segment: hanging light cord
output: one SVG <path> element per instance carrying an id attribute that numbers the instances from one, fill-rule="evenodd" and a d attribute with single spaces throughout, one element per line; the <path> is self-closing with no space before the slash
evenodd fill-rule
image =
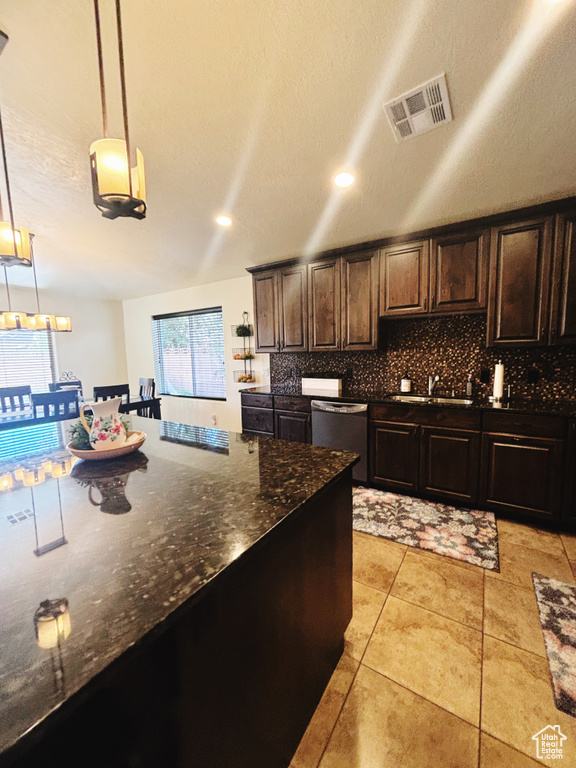
<path id="1" fill-rule="evenodd" d="M 17 258 L 17 250 L 15 229 L 11 193 L 7 165 L 7 161 L 5 141 L 2 117 L 0 109 L 0 141 L 4 174 L 9 215 L 13 241 L 14 257 Z M 11 300 L 8 282 L 7 269 L 4 265 L 4 270 L 5 282 L 9 311 L 11 311 Z M 0 201 L 0 214 L 3 218 L 2 206 Z"/>
<path id="2" fill-rule="evenodd" d="M 41 314 L 40 306 L 38 285 L 34 254 L 33 251 L 33 241 L 34 235 L 30 234 L 30 252 L 31 257 L 35 288 L 37 306 L 38 314 Z"/>
<path id="3" fill-rule="evenodd" d="M 106 99 L 104 73 L 103 63 L 102 44 L 100 24 L 99 4 L 99 0 L 94 0 L 94 5 L 96 28 L 99 72 L 102 109 L 103 131 L 104 138 L 108 138 L 108 125 Z"/>
<path id="4" fill-rule="evenodd" d="M 131 153 L 129 136 L 128 117 L 127 100 L 125 74 L 124 59 L 124 52 L 122 30 L 120 0 L 116 0 L 116 16 L 117 22 L 118 44 L 122 101 L 123 120 L 127 159 L 129 185 L 130 197 L 133 197 L 133 190 L 131 168 Z"/>

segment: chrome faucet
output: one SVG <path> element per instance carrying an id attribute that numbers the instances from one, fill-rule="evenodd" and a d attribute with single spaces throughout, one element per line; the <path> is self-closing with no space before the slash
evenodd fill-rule
<path id="1" fill-rule="evenodd" d="M 437 375 L 429 375 L 428 380 L 428 394 L 430 397 L 433 393 L 436 385 L 439 381 L 439 376 Z"/>

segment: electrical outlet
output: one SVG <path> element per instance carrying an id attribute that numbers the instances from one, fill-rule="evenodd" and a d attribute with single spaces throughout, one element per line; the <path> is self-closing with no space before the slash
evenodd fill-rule
<path id="1" fill-rule="evenodd" d="M 527 372 L 527 378 L 528 382 L 532 384 L 536 384 L 539 380 L 540 376 L 540 372 L 537 367 L 533 366 L 533 367 L 529 368 Z"/>
<path id="2" fill-rule="evenodd" d="M 491 370 L 487 368 L 481 368 L 479 378 L 480 382 L 486 384 L 490 382 L 491 378 Z"/>

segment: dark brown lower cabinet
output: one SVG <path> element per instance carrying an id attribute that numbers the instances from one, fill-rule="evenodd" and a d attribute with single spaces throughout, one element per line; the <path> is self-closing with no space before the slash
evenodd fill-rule
<path id="1" fill-rule="evenodd" d="M 544 516 L 552 518 L 560 518 L 562 509 L 562 499 L 564 456 L 564 440 L 552 438 L 519 436 L 507 434 L 484 433 L 482 439 L 482 458 L 480 503 L 490 509 L 508 513 L 540 518 Z"/>
<path id="2" fill-rule="evenodd" d="M 429 426 L 422 426 L 421 430 L 420 447 L 420 492 L 474 505 L 478 499 L 480 432 Z"/>
<path id="3" fill-rule="evenodd" d="M 274 413 L 272 408 L 268 409 L 264 408 L 256 408 L 243 406 L 241 410 L 242 412 L 242 429 L 244 433 L 247 433 L 274 437 Z"/>
<path id="4" fill-rule="evenodd" d="M 419 425 L 412 423 L 405 423 L 378 421 L 370 421 L 370 481 L 379 484 L 383 484 L 388 488 L 406 492 L 416 492 L 418 488 L 419 446 Z"/>
<path id="5" fill-rule="evenodd" d="M 311 417 L 310 413 L 303 413 L 287 411 L 280 411 L 276 410 L 274 414 L 275 427 L 274 436 L 278 439 L 294 442 L 311 443 Z"/>

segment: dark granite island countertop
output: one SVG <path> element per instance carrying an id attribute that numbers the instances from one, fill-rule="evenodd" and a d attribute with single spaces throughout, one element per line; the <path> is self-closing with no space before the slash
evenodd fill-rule
<path id="1" fill-rule="evenodd" d="M 142 651 L 183 616 L 227 579 L 241 583 L 242 575 L 273 540 L 281 538 L 332 487 L 345 485 L 343 499 L 350 495 L 352 466 L 358 458 L 353 454 L 311 446 L 133 417 L 133 426 L 149 435 L 141 451 L 113 461 L 76 463 L 71 470 L 58 459 L 49 464 L 46 456 L 27 454 L 0 464 L 0 476 L 9 477 L 12 487 L 0 493 L 0 604 L 3 608 L 0 629 L 0 765 L 29 765 L 26 749 L 41 750 L 43 733 L 55 722 L 57 733 L 66 734 L 66 713 L 84 708 L 92 683 L 137 650 Z M 59 644 L 47 650 L 36 641 L 34 615 L 42 601 L 65 598 L 69 605 L 70 631 L 62 633 Z M 66 440 L 64 423 L 53 432 L 61 447 Z M 165 765 L 186 765 L 185 759 L 166 756 Z M 154 651 L 154 670 L 165 656 Z M 151 660 L 136 661 L 144 671 Z M 13 438 L 22 437 L 23 430 L 14 430 Z M 84 765 L 91 765 L 88 746 Z M 216 613 L 224 604 L 220 595 Z M 9 433 L 3 432 L 4 450 Z"/>

